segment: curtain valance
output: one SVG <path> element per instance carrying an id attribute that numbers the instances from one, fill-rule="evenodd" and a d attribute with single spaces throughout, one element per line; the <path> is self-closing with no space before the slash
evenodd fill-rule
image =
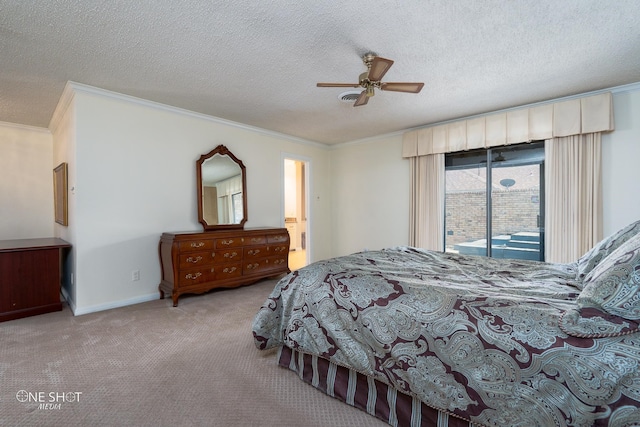
<path id="1" fill-rule="evenodd" d="M 614 130 L 612 99 L 611 92 L 591 96 L 505 112 L 418 129 L 407 132 L 403 135 L 403 157 L 412 157 L 440 153 L 444 153 L 520 143 L 535 140 L 544 140 L 549 138 Z"/>

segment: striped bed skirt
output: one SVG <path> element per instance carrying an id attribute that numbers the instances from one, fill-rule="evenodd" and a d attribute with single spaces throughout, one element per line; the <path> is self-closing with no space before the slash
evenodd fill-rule
<path id="1" fill-rule="evenodd" d="M 393 387 L 362 374 L 331 362 L 323 358 L 307 354 L 283 346 L 278 349 L 278 364 L 297 373 L 302 380 L 323 392 L 350 405 L 366 412 L 386 422 L 392 426 L 431 427 L 474 427 L 473 423 L 430 407 L 425 404 L 417 398 L 399 391 Z"/>

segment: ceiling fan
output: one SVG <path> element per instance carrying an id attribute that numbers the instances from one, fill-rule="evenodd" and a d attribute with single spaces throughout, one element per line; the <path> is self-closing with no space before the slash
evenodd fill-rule
<path id="1" fill-rule="evenodd" d="M 491 163 L 503 162 L 507 160 L 508 159 L 503 156 L 501 151 L 499 151 L 497 156 L 491 160 L 493 162 Z M 488 160 L 484 159 L 479 162 L 481 163 L 486 163 L 487 161 Z"/>
<path id="2" fill-rule="evenodd" d="M 366 53 L 363 57 L 363 61 L 368 70 L 359 75 L 359 83 L 317 83 L 317 87 L 360 87 L 364 88 L 354 103 L 354 107 L 367 104 L 370 97 L 374 96 L 376 87 L 381 90 L 412 93 L 419 93 L 423 87 L 425 83 L 395 82 L 381 82 L 381 80 L 394 62 L 394 61 L 380 57 L 372 53 Z"/>

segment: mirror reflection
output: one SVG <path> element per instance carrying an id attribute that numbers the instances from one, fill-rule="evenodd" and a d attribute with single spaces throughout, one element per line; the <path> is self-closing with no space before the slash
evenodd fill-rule
<path id="1" fill-rule="evenodd" d="M 223 146 L 219 146 L 207 155 L 201 156 L 197 166 L 197 170 L 199 178 L 199 219 L 206 230 L 221 228 L 241 228 L 246 220 L 245 184 L 244 165 Z"/>
<path id="2" fill-rule="evenodd" d="M 203 218 L 209 225 L 224 224 L 239 224 L 243 218 L 242 199 L 242 180 L 240 167 L 226 155 L 216 155 L 202 163 L 202 169 L 203 201 Z"/>

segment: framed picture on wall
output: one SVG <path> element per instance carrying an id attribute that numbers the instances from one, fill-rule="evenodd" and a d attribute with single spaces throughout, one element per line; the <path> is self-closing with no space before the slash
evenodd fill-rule
<path id="1" fill-rule="evenodd" d="M 65 226 L 68 226 L 68 212 L 67 189 L 67 163 L 63 162 L 53 170 L 54 174 L 54 202 L 55 222 Z"/>

